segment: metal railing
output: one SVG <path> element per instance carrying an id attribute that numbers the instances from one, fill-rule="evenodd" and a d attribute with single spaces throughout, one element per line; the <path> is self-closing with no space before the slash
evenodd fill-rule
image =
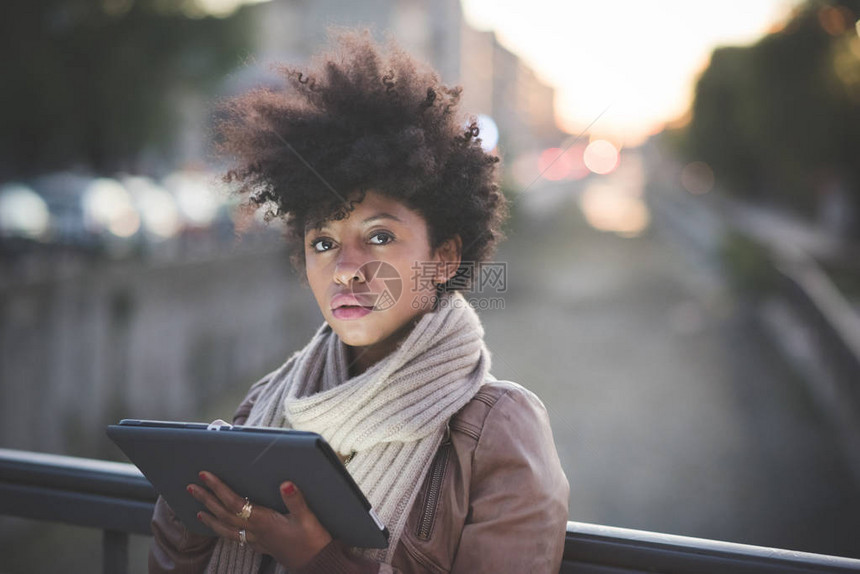
<path id="1" fill-rule="evenodd" d="M 0 449 L 0 514 L 52 522 L 103 529 L 103 573 L 127 573 L 129 534 L 151 535 L 149 524 L 157 495 L 149 482 L 134 465 L 97 460 L 13 450 Z"/>
<path id="2" fill-rule="evenodd" d="M 133 465 L 120 463 L 23 451 L 0 449 L 0 514 L 95 528 L 103 530 L 103 573 L 120 574 L 128 571 L 128 543 L 130 534 L 150 535 L 149 523 L 157 493 Z M 747 574 L 772 573 L 792 574 L 809 573 L 860 573 L 860 560 L 737 544 L 573 522 L 568 521 L 562 574 L 614 574 L 656 572 L 679 574 L 730 572 Z"/>
<path id="3" fill-rule="evenodd" d="M 850 303 L 813 259 L 802 253 L 780 253 L 775 257 L 774 268 L 777 274 L 779 291 L 814 333 L 821 354 L 832 370 L 834 379 L 841 387 L 837 393 L 839 397 L 852 403 L 856 412 L 860 413 L 860 339 L 860 321 Z"/>

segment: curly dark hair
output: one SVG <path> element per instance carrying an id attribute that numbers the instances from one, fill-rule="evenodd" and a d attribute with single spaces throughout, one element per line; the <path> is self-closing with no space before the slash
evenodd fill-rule
<path id="1" fill-rule="evenodd" d="M 455 290 L 471 285 L 473 264 L 488 260 L 502 236 L 501 226 L 508 214 L 507 202 L 498 185 L 498 157 L 482 150 L 475 116 L 456 118 L 462 88 L 443 85 L 437 73 L 413 59 L 389 37 L 385 50 L 374 41 L 369 30 L 331 29 L 328 34 L 335 41 L 332 50 L 315 56 L 309 69 L 277 64 L 274 69 L 286 80 L 287 89 L 258 88 L 220 104 L 223 117 L 216 125 L 216 150 L 230 159 L 232 168 L 222 178 L 225 183 L 238 185 L 236 190 L 255 208 L 265 208 L 267 216 L 284 218 L 292 261 L 298 270 L 304 266 L 304 234 L 306 227 L 328 219 L 343 219 L 352 208 L 348 198 L 371 189 L 400 201 L 426 218 L 432 249 L 458 234 L 462 240 L 461 267 L 445 287 Z"/>

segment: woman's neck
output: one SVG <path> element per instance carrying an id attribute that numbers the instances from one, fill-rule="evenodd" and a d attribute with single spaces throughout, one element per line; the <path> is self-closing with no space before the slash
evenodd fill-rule
<path id="1" fill-rule="evenodd" d="M 378 362 L 382 360 L 395 351 L 401 342 L 406 339 L 423 314 L 415 317 L 397 331 L 387 338 L 372 345 L 364 346 L 347 346 L 349 366 L 348 369 L 350 378 L 360 375 Z"/>

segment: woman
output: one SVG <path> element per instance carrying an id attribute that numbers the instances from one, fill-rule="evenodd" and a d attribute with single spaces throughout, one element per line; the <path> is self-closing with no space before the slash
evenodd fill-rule
<path id="1" fill-rule="evenodd" d="M 498 240 L 507 205 L 497 186 L 497 158 L 482 151 L 475 122 L 463 131 L 456 113 L 461 88 L 448 88 L 393 44 L 383 52 L 366 33 L 340 32 L 334 52 L 320 56 L 311 72 L 283 67 L 291 92 L 253 91 L 229 102 L 219 128 L 221 149 L 237 163 L 224 180 L 238 183 L 252 204 L 285 219 L 295 266 L 303 272 L 325 320 L 307 346 L 253 386 L 233 419 L 236 424 L 287 427 L 320 432 L 337 452 L 391 534 L 388 549 L 351 549 L 329 536 L 294 484 L 285 481 L 280 492 L 290 513 L 284 516 L 245 499 L 203 469 L 200 482 L 187 488 L 208 509 L 198 517 L 220 536 L 211 539 L 189 533 L 160 498 L 153 520 L 150 572 L 298 572 L 302 573 L 449 572 L 557 572 L 561 563 L 567 514 L 568 483 L 559 463 L 545 409 L 537 397 L 516 383 L 496 380 L 489 372 L 490 360 L 479 318 L 460 292 L 474 281 L 475 263 L 487 260 Z"/>

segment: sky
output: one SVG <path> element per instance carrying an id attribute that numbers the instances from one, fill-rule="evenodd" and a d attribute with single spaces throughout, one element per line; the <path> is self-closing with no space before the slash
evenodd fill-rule
<path id="1" fill-rule="evenodd" d="M 462 0 L 464 15 L 471 25 L 482 30 L 495 29 L 499 41 L 529 64 L 543 80 L 556 87 L 556 115 L 561 127 L 572 133 L 579 133 L 591 123 L 590 134 L 608 138 L 621 145 L 636 145 L 671 121 L 680 118 L 689 109 L 697 76 L 706 67 L 711 52 L 717 46 L 751 44 L 788 16 L 798 0 L 507 0 Z"/>

